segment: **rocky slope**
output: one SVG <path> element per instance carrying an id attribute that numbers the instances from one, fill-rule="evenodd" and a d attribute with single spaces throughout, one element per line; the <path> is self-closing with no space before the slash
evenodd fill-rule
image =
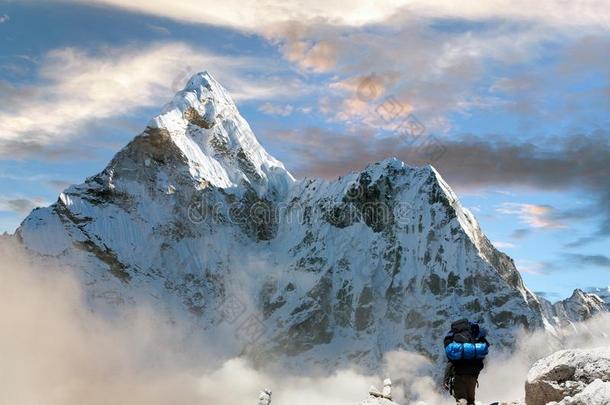
<path id="1" fill-rule="evenodd" d="M 325 363 L 330 366 L 349 362 L 375 368 L 386 351 L 402 348 L 418 351 L 442 362 L 442 356 L 426 342 L 443 337 L 452 319 L 467 316 L 488 326 L 491 340 L 500 345 L 511 345 L 516 328 L 537 328 L 557 322 L 547 318 L 539 299 L 526 288 L 511 258 L 493 248 L 473 217 L 433 167 L 411 167 L 395 159 L 384 160 L 333 181 L 317 179 L 295 180 L 282 164 L 264 150 L 224 89 L 206 72 L 195 75 L 145 130 L 120 151 L 102 172 L 64 191 L 53 206 L 34 210 L 15 233 L 21 244 L 47 264 L 70 269 L 82 280 L 91 307 L 104 311 L 144 302 L 175 317 L 187 318 L 194 330 L 203 331 L 228 355 L 248 353 L 254 359 L 277 357 L 297 365 Z M 550 310 L 568 317 L 581 312 L 569 306 Z"/>
<path id="2" fill-rule="evenodd" d="M 605 405 L 610 403 L 610 346 L 589 350 L 562 350 L 536 362 L 529 372 L 525 386 L 526 394 L 525 402 L 529 405 L 559 404 L 564 405 Z"/>

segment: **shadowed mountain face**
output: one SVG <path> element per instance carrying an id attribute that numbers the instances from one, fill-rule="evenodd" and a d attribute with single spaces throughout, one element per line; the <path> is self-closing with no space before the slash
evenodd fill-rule
<path id="1" fill-rule="evenodd" d="M 93 309 L 114 311 L 135 303 L 146 303 L 176 318 L 187 319 L 199 333 L 217 337 L 218 348 L 230 355 L 245 353 L 256 359 L 275 357 L 289 363 L 338 365 L 353 361 L 365 367 L 376 367 L 384 352 L 401 347 L 443 361 L 438 346 L 452 319 L 463 317 L 481 321 L 490 331 L 490 339 L 500 345 L 511 345 L 517 328 L 552 327 L 553 319 L 545 320 L 540 300 L 525 287 L 511 258 L 493 248 L 470 212 L 461 206 L 455 194 L 432 167 L 414 168 L 391 158 L 331 182 L 318 179 L 295 180 L 282 164 L 264 150 L 224 89 L 208 73 L 200 73 L 124 148 L 120 150 L 103 172 L 65 190 L 51 207 L 33 210 L 15 234 L 26 248 L 47 263 L 71 269 L 81 280 Z"/>

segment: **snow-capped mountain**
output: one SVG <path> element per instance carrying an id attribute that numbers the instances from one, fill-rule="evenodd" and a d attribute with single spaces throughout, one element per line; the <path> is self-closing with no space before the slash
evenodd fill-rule
<path id="1" fill-rule="evenodd" d="M 582 322 L 596 315 L 607 311 L 607 305 L 601 297 L 593 293 L 586 293 L 577 288 L 570 297 L 564 300 L 559 301 L 554 304 L 544 299 L 540 299 L 545 317 L 557 326 L 564 327 L 572 324 L 576 322 Z"/>
<path id="2" fill-rule="evenodd" d="M 64 191 L 53 206 L 34 210 L 15 233 L 23 245 L 48 263 L 72 269 L 83 282 L 91 307 L 107 309 L 144 301 L 177 317 L 187 317 L 194 327 L 219 338 L 219 347 L 267 360 L 271 355 L 296 364 L 355 362 L 368 367 L 376 366 L 385 352 L 401 347 L 420 352 L 440 361 L 437 346 L 452 320 L 465 316 L 485 323 L 495 344 L 511 345 L 516 327 L 535 328 L 545 325 L 545 314 L 538 298 L 525 287 L 512 259 L 494 248 L 473 217 L 433 167 L 411 167 L 395 159 L 387 159 L 333 181 L 318 179 L 295 180 L 285 168 L 262 147 L 224 89 L 208 73 L 198 73 L 142 132 L 121 150 L 102 172 Z"/>
<path id="3" fill-rule="evenodd" d="M 592 288 L 587 291 L 590 294 L 594 294 L 598 296 L 605 303 L 607 308 L 610 309 L 610 285 L 609 287 L 601 288 Z"/>

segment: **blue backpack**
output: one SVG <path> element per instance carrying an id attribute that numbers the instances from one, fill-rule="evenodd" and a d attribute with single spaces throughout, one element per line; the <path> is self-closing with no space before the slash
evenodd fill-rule
<path id="1" fill-rule="evenodd" d="M 485 329 L 480 328 L 478 324 L 469 322 L 467 319 L 462 319 L 451 324 L 451 330 L 444 339 L 445 351 L 447 358 L 452 361 L 466 360 L 483 359 L 488 354 L 489 344 L 485 339 L 486 333 Z"/>

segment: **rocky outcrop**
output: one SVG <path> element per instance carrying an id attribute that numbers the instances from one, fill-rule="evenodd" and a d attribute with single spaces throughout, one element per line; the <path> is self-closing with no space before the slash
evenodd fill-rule
<path id="1" fill-rule="evenodd" d="M 390 379 L 386 378 L 383 382 L 383 387 L 381 391 L 374 386 L 369 389 L 369 398 L 359 403 L 358 405 L 399 405 L 392 401 L 392 383 Z"/>
<path id="2" fill-rule="evenodd" d="M 525 400 L 528 405 L 543 405 L 550 404 L 573 405 L 605 405 L 610 403 L 610 346 L 587 350 L 576 349 L 559 351 L 536 362 L 529 372 L 525 386 Z"/>

